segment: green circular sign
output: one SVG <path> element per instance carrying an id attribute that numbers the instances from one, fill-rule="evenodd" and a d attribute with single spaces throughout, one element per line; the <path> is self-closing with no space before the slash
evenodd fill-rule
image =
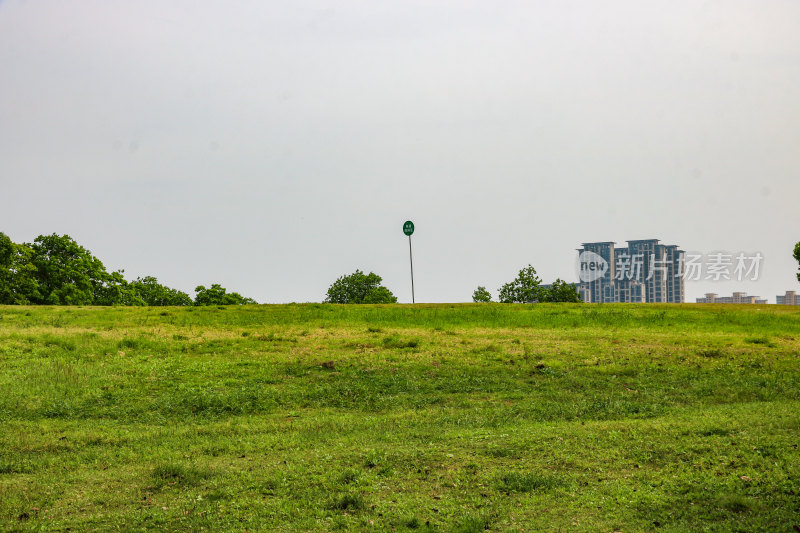
<path id="1" fill-rule="evenodd" d="M 413 234 L 414 230 L 414 225 L 412 221 L 406 221 L 403 226 L 403 231 L 405 235 L 410 236 Z"/>

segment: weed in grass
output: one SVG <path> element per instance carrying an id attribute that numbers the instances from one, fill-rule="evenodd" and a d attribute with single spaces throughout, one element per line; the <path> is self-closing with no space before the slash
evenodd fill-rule
<path id="1" fill-rule="evenodd" d="M 485 450 L 484 452 L 486 456 L 496 458 L 519 458 L 520 454 L 518 450 L 508 447 L 504 447 L 492 447 Z"/>
<path id="2" fill-rule="evenodd" d="M 142 343 L 140 339 L 132 338 L 124 338 L 117 343 L 118 349 L 128 349 L 135 350 L 141 347 Z"/>
<path id="3" fill-rule="evenodd" d="M 481 533 L 490 528 L 490 522 L 486 517 L 478 516 L 467 516 L 459 521 L 453 531 L 457 533 Z"/>
<path id="4" fill-rule="evenodd" d="M 43 335 L 40 342 L 46 346 L 51 347 L 60 348 L 65 351 L 72 352 L 77 349 L 77 344 L 73 339 L 60 336 L 52 335 Z"/>
<path id="5" fill-rule="evenodd" d="M 295 363 L 293 364 L 288 364 L 284 365 L 283 373 L 287 376 L 297 377 L 301 377 L 309 374 L 309 370 L 307 366 L 301 363 Z"/>
<path id="6" fill-rule="evenodd" d="M 416 529 L 420 528 L 421 524 L 418 518 L 416 517 L 411 517 L 403 522 L 403 524 L 406 528 L 411 529 Z"/>
<path id="7" fill-rule="evenodd" d="M 383 332 L 383 329 L 378 327 L 368 327 L 367 330 L 368 333 L 379 333 Z"/>
<path id="8" fill-rule="evenodd" d="M 352 469 L 348 469 L 341 473 L 338 479 L 339 483 L 344 485 L 351 484 L 357 482 L 360 476 L 361 475 L 359 471 Z"/>
<path id="9" fill-rule="evenodd" d="M 175 485 L 186 486 L 195 485 L 209 476 L 208 472 L 199 470 L 195 468 L 173 463 L 167 463 L 156 466 L 151 472 L 151 476 L 157 488 L 161 488 L 165 485 Z"/>
<path id="10" fill-rule="evenodd" d="M 702 431 L 699 434 L 703 436 L 728 436 L 731 434 L 731 430 L 726 428 L 719 427 L 710 428 Z"/>
<path id="11" fill-rule="evenodd" d="M 499 345 L 492 343 L 480 346 L 472 348 L 471 353 L 480 354 L 493 353 L 497 353 L 502 351 L 502 349 Z"/>
<path id="12" fill-rule="evenodd" d="M 382 340 L 384 348 L 395 348 L 399 349 L 412 348 L 417 348 L 421 342 L 417 339 L 401 339 L 395 336 L 387 336 Z"/>
<path id="13" fill-rule="evenodd" d="M 34 472 L 34 469 L 30 463 L 26 461 L 14 459 L 0 458 L 0 474 L 25 474 Z"/>
<path id="14" fill-rule="evenodd" d="M 515 472 L 511 472 L 501 475 L 497 481 L 497 487 L 501 492 L 508 493 L 525 493 L 535 491 L 545 492 L 565 485 L 564 480 L 556 476 Z"/>
<path id="15" fill-rule="evenodd" d="M 268 335 L 260 335 L 255 337 L 257 340 L 265 342 L 273 342 L 277 343 L 281 342 L 296 343 L 298 342 L 297 338 L 289 337 L 282 337 L 278 335 L 271 331 Z"/>
<path id="16" fill-rule="evenodd" d="M 253 490 L 263 495 L 274 495 L 275 491 L 277 488 L 277 483 L 271 480 L 264 480 L 259 483 L 254 484 L 248 487 Z"/>
<path id="17" fill-rule="evenodd" d="M 208 456 L 217 457 L 225 453 L 229 448 L 217 445 L 215 445 L 205 447 L 202 451 L 203 454 Z"/>
<path id="18" fill-rule="evenodd" d="M 767 458 L 774 458 L 780 456 L 779 447 L 774 445 L 763 445 L 755 448 L 754 447 L 754 451 L 762 457 Z"/>
<path id="19" fill-rule="evenodd" d="M 697 355 L 707 358 L 715 358 L 722 357 L 724 353 L 721 349 L 717 348 L 708 348 L 706 349 L 702 349 L 697 352 Z"/>
<path id="20" fill-rule="evenodd" d="M 758 337 L 746 337 L 744 340 L 745 343 L 760 345 L 764 345 L 770 347 L 775 347 L 775 344 L 771 341 L 769 337 L 763 336 Z"/>
<path id="21" fill-rule="evenodd" d="M 751 511 L 754 507 L 754 503 L 751 499 L 741 495 L 735 494 L 721 495 L 717 500 L 718 505 L 722 508 L 733 513 L 741 514 Z"/>
<path id="22" fill-rule="evenodd" d="M 531 375 L 541 375 L 553 377 L 558 377 L 563 375 L 563 373 L 541 362 L 537 363 L 531 371 Z"/>
<path id="23" fill-rule="evenodd" d="M 204 499 L 209 502 L 218 502 L 232 499 L 233 495 L 226 491 L 219 489 L 215 489 L 204 495 Z"/>
<path id="24" fill-rule="evenodd" d="M 377 450 L 369 451 L 364 460 L 364 466 L 369 469 L 372 469 L 383 463 L 385 460 L 385 454 Z"/>
<path id="25" fill-rule="evenodd" d="M 528 344 L 524 344 L 526 345 L 523 345 L 523 359 L 528 360 L 532 358 L 536 355 L 537 355 L 533 350 Z"/>
<path id="26" fill-rule="evenodd" d="M 363 497 L 359 494 L 345 494 L 337 498 L 334 498 L 328 507 L 333 510 L 350 511 L 356 511 L 365 509 L 366 505 Z"/>

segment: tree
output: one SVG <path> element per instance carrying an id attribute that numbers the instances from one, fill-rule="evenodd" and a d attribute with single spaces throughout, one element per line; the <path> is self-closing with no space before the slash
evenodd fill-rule
<path id="1" fill-rule="evenodd" d="M 544 302 L 580 302 L 582 301 L 578 292 L 574 284 L 565 282 L 557 278 L 555 282 L 547 290 L 543 291 L 542 300 Z"/>
<path id="2" fill-rule="evenodd" d="M 30 246 L 32 251 L 31 262 L 35 266 L 38 284 L 39 296 L 33 303 L 40 303 L 54 305 L 90 305 L 95 303 L 106 304 L 115 303 L 108 300 L 109 294 L 113 294 L 116 290 L 110 290 L 112 285 L 120 283 L 121 276 L 110 276 L 101 261 L 67 235 L 60 236 L 53 234 L 48 236 L 38 236 Z"/>
<path id="3" fill-rule="evenodd" d="M 396 303 L 397 299 L 390 290 L 381 285 L 382 278 L 371 272 L 365 275 L 362 271 L 356 270 L 353 274 L 341 276 L 328 289 L 325 303 L 336 303 L 345 304 L 349 303 L 362 304 L 389 303 Z"/>
<path id="4" fill-rule="evenodd" d="M 492 302 L 492 297 L 489 291 L 483 286 L 478 286 L 476 290 L 473 293 L 473 302 Z"/>
<path id="5" fill-rule="evenodd" d="M 15 244 L 4 233 L 0 232 L 0 304 L 100 305 L 141 305 L 164 306 L 192 305 L 192 299 L 185 293 L 159 284 L 155 277 L 138 278 L 132 282 L 126 281 L 122 270 L 109 273 L 101 261 L 67 235 L 38 236 L 32 244 Z M 202 286 L 198 287 L 198 305 L 255 303 L 253 299 L 243 297 L 237 293 L 229 293 L 216 283 L 209 290 Z"/>
<path id="6" fill-rule="evenodd" d="M 156 306 L 183 306 L 192 305 L 192 300 L 189 295 L 181 291 L 160 284 L 154 276 L 146 276 L 129 283 L 130 288 L 136 297 L 142 301 L 141 305 Z"/>
<path id="7" fill-rule="evenodd" d="M 799 282 L 800 280 L 800 242 L 798 242 L 795 246 L 793 255 L 795 259 L 798 263 L 798 269 L 797 278 Z"/>
<path id="8" fill-rule="evenodd" d="M 250 298 L 246 298 L 235 292 L 228 293 L 226 289 L 219 284 L 212 284 L 210 288 L 201 285 L 195 288 L 196 295 L 194 302 L 194 306 L 221 305 L 235 305 L 254 304 L 258 302 Z"/>
<path id="9" fill-rule="evenodd" d="M 397 302 L 397 298 L 393 295 L 389 289 L 383 286 L 379 286 L 368 292 L 361 303 L 368 304 L 395 303 Z"/>
<path id="10" fill-rule="evenodd" d="M 543 300 L 543 290 L 539 287 L 541 280 L 536 274 L 536 270 L 530 264 L 521 270 L 516 279 L 502 286 L 499 290 L 499 301 L 503 303 L 529 303 L 538 302 Z"/>
<path id="11" fill-rule="evenodd" d="M 29 304 L 41 298 L 38 288 L 38 282 L 36 276 L 36 268 L 31 262 L 32 251 L 28 245 L 14 243 L 4 233 L 0 232 L 0 304 L 8 305 L 13 304 Z"/>
<path id="12" fill-rule="evenodd" d="M 14 244 L 9 237 L 2 232 L 0 232 L 0 267 L 6 267 L 10 266 L 11 262 L 14 252 Z"/>
<path id="13" fill-rule="evenodd" d="M 133 306 L 142 306 L 147 305 L 142 298 L 137 295 L 133 288 L 123 277 L 123 270 L 105 274 L 104 283 L 99 286 L 95 292 L 93 304 L 104 306 L 116 305 Z"/>

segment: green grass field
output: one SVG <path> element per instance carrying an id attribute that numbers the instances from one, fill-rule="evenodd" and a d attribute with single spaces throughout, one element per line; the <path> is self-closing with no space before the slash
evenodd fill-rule
<path id="1" fill-rule="evenodd" d="M 190 308 L 96 308 L 0 307 L 0 528 L 4 530 L 151 530 L 602 531 L 794 531 L 800 521 L 800 309 L 772 306 L 498 304 L 353 306 L 302 305 Z"/>

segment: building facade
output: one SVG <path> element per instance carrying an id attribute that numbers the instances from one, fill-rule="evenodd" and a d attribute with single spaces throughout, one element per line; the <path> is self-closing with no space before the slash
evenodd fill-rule
<path id="1" fill-rule="evenodd" d="M 786 291 L 785 295 L 781 296 L 781 295 L 776 296 L 776 303 L 780 305 L 800 305 L 800 296 L 794 291 Z"/>
<path id="2" fill-rule="evenodd" d="M 604 303 L 620 302 L 631 303 L 657 302 L 672 303 L 682 303 L 685 297 L 684 276 L 684 251 L 679 249 L 677 245 L 664 245 L 657 239 L 630 240 L 627 247 L 619 248 L 612 241 L 584 243 L 579 250 L 579 278 L 578 291 L 585 302 Z"/>
<path id="3" fill-rule="evenodd" d="M 721 297 L 714 293 L 706 293 L 704 297 L 695 299 L 697 303 L 720 303 L 743 304 L 768 304 L 767 299 L 761 299 L 757 296 L 749 296 L 743 292 L 734 292 L 730 297 Z"/>

